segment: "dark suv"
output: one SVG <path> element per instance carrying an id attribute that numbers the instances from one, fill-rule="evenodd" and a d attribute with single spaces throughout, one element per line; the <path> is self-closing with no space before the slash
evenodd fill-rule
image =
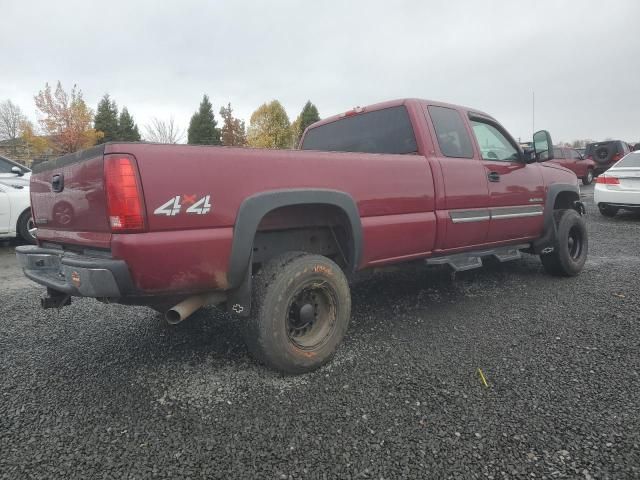
<path id="1" fill-rule="evenodd" d="M 585 152 L 585 158 L 593 160 L 596 164 L 595 173 L 597 175 L 607 170 L 624 156 L 631 151 L 630 150 L 629 146 L 626 142 L 618 140 L 612 140 L 587 144 Z"/>

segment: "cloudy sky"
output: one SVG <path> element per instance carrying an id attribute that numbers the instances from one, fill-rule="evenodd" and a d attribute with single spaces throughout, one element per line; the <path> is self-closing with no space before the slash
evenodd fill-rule
<path id="1" fill-rule="evenodd" d="M 121 105 L 126 105 L 141 127 L 153 117 L 174 117 L 184 128 L 204 93 L 209 93 L 216 109 L 230 101 L 238 116 L 247 119 L 262 102 L 279 99 L 293 120 L 308 98 L 317 105 L 323 117 L 354 107 L 398 97 L 420 97 L 471 106 L 495 115 L 517 138 L 529 139 L 532 131 L 532 94 L 535 90 L 535 127 L 549 129 L 556 140 L 619 138 L 640 141 L 640 4 L 637 0 L 583 1 L 458 1 L 320 0 L 294 1 L 134 1 L 0 0 L 1 23 L 0 34 L 0 101 L 8 98 L 18 103 L 33 120 L 37 118 L 32 96 L 48 82 L 62 81 L 65 88 L 77 83 L 93 108 L 106 91 Z"/>

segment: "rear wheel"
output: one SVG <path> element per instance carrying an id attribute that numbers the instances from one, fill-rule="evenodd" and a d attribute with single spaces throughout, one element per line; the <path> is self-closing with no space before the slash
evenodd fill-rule
<path id="1" fill-rule="evenodd" d="M 37 244 L 36 233 L 37 229 L 35 224 L 31 210 L 29 209 L 22 213 L 18 220 L 17 225 L 17 231 L 20 236 L 27 242 L 33 244 Z"/>
<path id="2" fill-rule="evenodd" d="M 582 176 L 582 181 L 583 185 L 588 185 L 592 183 L 594 176 L 594 174 L 593 169 L 588 169 L 587 173 L 583 178 Z"/>
<path id="3" fill-rule="evenodd" d="M 554 218 L 557 228 L 552 252 L 540 255 L 542 263 L 546 271 L 551 274 L 557 276 L 574 276 L 580 273 L 586 260 L 588 251 L 588 240 L 585 222 L 581 215 L 574 210 L 569 209 L 554 211 Z"/>
<path id="4" fill-rule="evenodd" d="M 614 217 L 617 213 L 619 209 L 618 208 L 607 205 L 601 204 L 602 205 L 598 205 L 599 210 L 602 215 L 606 217 Z"/>
<path id="5" fill-rule="evenodd" d="M 246 324 L 245 338 L 250 351 L 257 360 L 283 373 L 298 374 L 314 370 L 326 363 L 332 358 L 347 329 L 350 317 L 351 299 L 347 280 L 341 269 L 331 260 L 323 256 L 306 254 L 302 252 L 289 252 L 269 261 L 254 278 L 252 313 Z"/>

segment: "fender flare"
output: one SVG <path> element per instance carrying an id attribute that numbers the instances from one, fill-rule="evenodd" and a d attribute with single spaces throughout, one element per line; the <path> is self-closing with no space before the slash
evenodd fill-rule
<path id="1" fill-rule="evenodd" d="M 544 226 L 543 235 L 532 243 L 532 253 L 540 254 L 543 249 L 552 246 L 556 235 L 556 225 L 554 221 L 554 208 L 555 202 L 559 194 L 565 192 L 569 192 L 574 193 L 577 198 L 573 207 L 579 214 L 584 214 L 584 208 L 580 199 L 580 191 L 577 184 L 569 184 L 557 183 L 549 186 L 546 195 L 546 199 L 543 217 Z"/>
<path id="2" fill-rule="evenodd" d="M 257 193 L 245 199 L 239 207 L 233 231 L 233 237 L 227 278 L 231 289 L 241 286 L 247 276 L 251 260 L 254 239 L 258 226 L 265 215 L 276 209 L 287 206 L 320 204 L 334 206 L 342 210 L 346 215 L 350 223 L 352 244 L 349 253 L 352 260 L 347 273 L 354 273 L 359 264 L 362 252 L 362 226 L 358 210 L 355 201 L 349 194 L 340 191 L 325 189 L 284 189 Z"/>

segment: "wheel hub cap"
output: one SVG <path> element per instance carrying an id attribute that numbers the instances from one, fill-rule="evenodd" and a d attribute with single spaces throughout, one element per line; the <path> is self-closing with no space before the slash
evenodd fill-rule
<path id="1" fill-rule="evenodd" d="M 333 294 L 325 287 L 313 283 L 302 288 L 292 299 L 289 307 L 287 323 L 287 333 L 290 340 L 299 348 L 312 350 L 320 346 L 335 327 L 336 313 L 336 300 Z"/>

